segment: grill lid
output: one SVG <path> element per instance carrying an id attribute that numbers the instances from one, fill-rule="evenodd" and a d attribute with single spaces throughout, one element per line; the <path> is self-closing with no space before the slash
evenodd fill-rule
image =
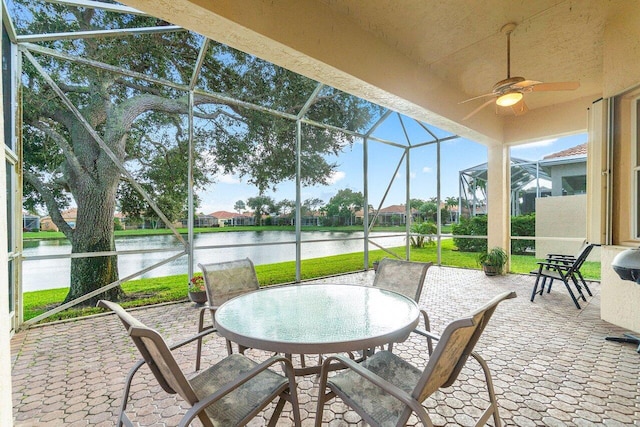
<path id="1" fill-rule="evenodd" d="M 612 267 L 622 280 L 627 280 L 634 281 L 638 284 L 640 284 L 640 247 L 623 251 L 616 255 L 612 262 Z"/>

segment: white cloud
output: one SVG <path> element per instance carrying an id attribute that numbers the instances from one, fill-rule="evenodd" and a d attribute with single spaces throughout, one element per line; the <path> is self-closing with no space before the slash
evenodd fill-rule
<path id="1" fill-rule="evenodd" d="M 346 173 L 343 171 L 335 171 L 328 179 L 328 183 L 331 185 L 335 184 L 346 177 Z"/>
<path id="2" fill-rule="evenodd" d="M 239 184 L 242 182 L 241 181 L 237 176 L 233 175 L 224 174 L 222 175 L 217 175 L 215 178 L 218 183 L 229 184 Z"/>
<path id="3" fill-rule="evenodd" d="M 517 150 L 534 149 L 536 148 L 549 146 L 558 141 L 558 138 L 552 138 L 554 139 L 549 139 L 538 141 L 532 143 L 514 146 L 511 147 L 511 149 L 517 151 Z"/>
<path id="4" fill-rule="evenodd" d="M 410 178 L 413 179 L 416 177 L 416 173 L 415 172 L 411 172 L 410 174 Z"/>
<path id="5" fill-rule="evenodd" d="M 424 166 L 422 170 L 423 173 L 430 173 L 434 170 L 430 167 L 426 166 Z"/>

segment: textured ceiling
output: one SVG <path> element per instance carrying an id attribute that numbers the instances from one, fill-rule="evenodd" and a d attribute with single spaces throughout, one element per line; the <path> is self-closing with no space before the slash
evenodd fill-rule
<path id="1" fill-rule="evenodd" d="M 466 0 L 369 0 L 363 3 L 350 0 L 318 0 L 335 13 L 345 16 L 356 25 L 400 52 L 412 60 L 426 67 L 435 75 L 470 97 L 490 92 L 495 83 L 507 77 L 507 49 L 506 36 L 499 31 L 505 23 L 514 22 L 517 26 L 511 37 L 511 76 L 521 76 L 527 79 L 545 82 L 578 81 L 581 87 L 575 91 L 528 93 L 525 97 L 528 108 L 533 109 L 602 93 L 602 44 L 605 19 L 610 9 L 615 7 L 617 1 L 589 0 L 566 1 L 550 0 L 490 0 L 470 2 Z M 470 110 L 482 104 L 483 100 L 469 102 Z"/>

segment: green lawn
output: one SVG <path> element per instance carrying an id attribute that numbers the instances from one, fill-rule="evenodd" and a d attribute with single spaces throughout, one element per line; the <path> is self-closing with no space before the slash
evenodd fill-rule
<path id="1" fill-rule="evenodd" d="M 127 297 L 121 304 L 127 308 L 167 302 L 185 300 L 187 295 L 187 274 L 167 277 L 132 280 L 122 285 Z M 301 271 L 303 280 L 343 273 L 353 272 L 362 270 L 363 252 L 302 260 Z M 67 288 L 24 293 L 24 320 L 33 318 L 58 305 L 66 296 Z M 295 280 L 295 261 L 255 266 L 259 281 L 264 286 L 275 284 L 290 283 Z M 452 239 L 442 240 L 442 265 L 449 266 L 479 269 L 475 253 L 461 252 L 456 250 Z M 540 261 L 531 256 L 515 255 L 511 259 L 511 272 L 527 274 L 538 267 L 536 262 Z M 436 262 L 437 257 L 436 245 L 411 250 L 412 261 Z M 101 312 L 102 309 L 91 308 L 71 308 L 45 321 L 71 318 Z M 581 270 L 586 279 L 600 280 L 600 262 L 586 262 Z M 377 260 L 391 255 L 381 250 L 369 251 L 369 268 Z M 404 258 L 404 247 L 392 248 L 393 252 Z"/>

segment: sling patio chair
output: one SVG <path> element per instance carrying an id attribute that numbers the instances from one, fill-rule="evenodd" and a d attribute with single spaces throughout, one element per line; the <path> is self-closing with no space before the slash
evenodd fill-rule
<path id="1" fill-rule="evenodd" d="M 135 373 L 146 363 L 164 391 L 170 394 L 179 394 L 191 407 L 183 417 L 180 425 L 188 425 L 197 417 L 204 426 L 243 426 L 258 414 L 278 396 L 279 400 L 268 424 L 274 427 L 287 400 L 293 405 L 294 425 L 300 426 L 300 417 L 293 366 L 289 360 L 280 356 L 274 356 L 259 364 L 240 354 L 232 354 L 214 365 L 187 379 L 174 357 L 172 351 L 194 341 L 199 337 L 214 332 L 216 329 L 210 329 L 170 347 L 158 332 L 146 326 L 127 312 L 119 304 L 104 300 L 100 300 L 97 305 L 115 312 L 121 321 L 142 356 L 141 360 L 132 367 L 127 377 L 117 426 L 134 426 L 125 411 Z M 287 376 L 280 375 L 268 368 L 279 363 Z"/>
<path id="2" fill-rule="evenodd" d="M 428 263 L 414 262 L 388 258 L 383 258 L 379 263 L 375 276 L 373 286 L 388 290 L 394 291 L 414 300 L 418 304 L 421 295 L 427 271 L 434 263 Z M 430 323 L 428 315 L 426 311 L 421 309 L 426 331 L 430 332 Z M 433 352 L 433 345 L 431 337 L 427 339 L 429 354 Z M 388 350 L 393 348 L 391 343 Z"/>
<path id="3" fill-rule="evenodd" d="M 470 355 L 475 358 L 483 370 L 490 403 L 481 416 L 476 425 L 485 424 L 492 415 L 495 427 L 501 426 L 496 398 L 490 373 L 487 363 L 473 350 L 495 309 L 500 302 L 516 296 L 515 292 L 505 292 L 495 297 L 485 305 L 466 316 L 450 323 L 440 337 L 421 330 L 421 336 L 430 336 L 438 342 L 424 369 L 419 369 L 402 358 L 388 351 L 380 351 L 359 363 L 341 355 L 329 356 L 323 364 L 319 385 L 319 394 L 315 426 L 320 427 L 322 423 L 323 413 L 325 403 L 336 396 L 360 415 L 365 422 L 372 426 L 405 426 L 413 412 L 424 426 L 434 426 L 422 402 L 441 388 L 452 386 Z M 328 378 L 329 366 L 337 361 L 347 368 Z M 470 381 L 476 381 L 474 376 Z"/>
<path id="4" fill-rule="evenodd" d="M 543 262 L 538 262 L 538 269 L 530 273 L 536 275 L 536 279 L 531 297 L 531 302 L 533 302 L 536 294 L 543 295 L 545 287 L 548 279 L 547 293 L 549 293 L 554 280 L 561 280 L 564 284 L 575 306 L 580 310 L 581 307 L 571 287 L 571 283 L 576 289 L 580 297 L 586 302 L 586 298 L 582 290 L 583 286 L 590 297 L 592 294 L 580 271 L 580 269 L 594 247 L 600 245 L 594 244 L 587 244 L 582 249 L 580 253 L 575 257 L 569 255 L 549 254 L 547 259 Z"/>
<path id="5" fill-rule="evenodd" d="M 547 254 L 545 258 L 547 262 L 559 262 L 567 264 L 571 264 L 581 255 L 583 251 L 588 250 L 587 257 L 594 247 L 598 247 L 602 245 L 590 243 L 585 240 L 580 247 L 576 254 L 577 255 L 565 254 L 561 254 L 551 253 Z M 575 271 L 579 279 L 585 288 L 588 289 L 586 282 L 579 269 Z M 592 247 L 587 249 L 590 245 Z"/>
<path id="6" fill-rule="evenodd" d="M 246 293 L 255 291 L 259 289 L 259 284 L 253 263 L 248 257 L 244 259 L 218 263 L 198 264 L 203 274 L 208 302 L 208 306 L 202 307 L 199 314 L 198 331 L 199 333 L 205 330 L 210 329 L 215 327 L 215 311 L 221 304 L 232 298 Z M 202 339 L 198 339 L 196 354 L 196 371 L 200 369 L 200 364 L 202 349 Z M 205 314 L 208 310 L 212 315 L 212 325 L 205 326 Z M 226 343 L 228 354 L 233 352 L 231 343 L 228 339 Z M 239 352 L 244 353 L 245 348 L 239 346 Z"/>

